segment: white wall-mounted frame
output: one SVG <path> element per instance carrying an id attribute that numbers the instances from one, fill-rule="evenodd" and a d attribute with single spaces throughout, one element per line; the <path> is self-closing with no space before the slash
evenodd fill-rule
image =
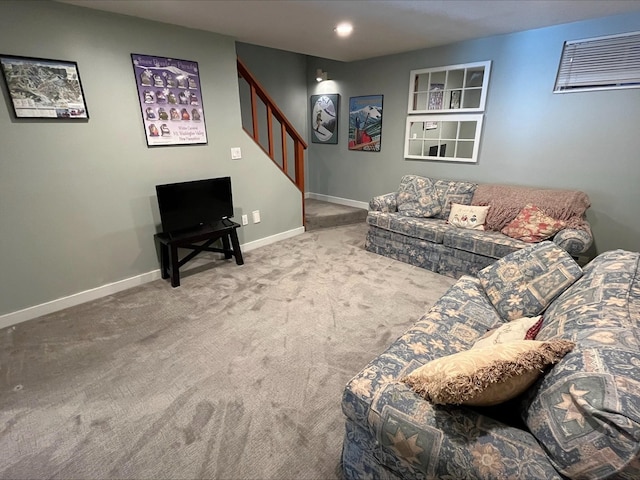
<path id="1" fill-rule="evenodd" d="M 491 61 L 480 62 L 412 70 L 410 76 L 408 107 L 408 114 L 457 113 L 465 113 L 484 112 L 490 72 Z"/>
<path id="2" fill-rule="evenodd" d="M 433 115 L 414 115 L 408 116 L 406 125 L 404 157 L 408 159 L 425 160 L 433 160 L 470 163 L 477 163 L 483 118 L 483 114 Z"/>

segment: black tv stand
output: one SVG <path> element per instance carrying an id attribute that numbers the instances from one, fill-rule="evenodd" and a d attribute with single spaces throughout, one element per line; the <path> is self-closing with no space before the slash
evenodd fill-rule
<path id="1" fill-rule="evenodd" d="M 236 231 L 240 225 L 226 218 L 209 225 L 205 225 L 185 231 L 167 233 L 163 232 L 156 234 L 154 237 L 160 248 L 161 275 L 163 279 L 170 278 L 172 287 L 180 286 L 179 268 L 203 251 L 223 253 L 226 260 L 235 257 L 238 266 L 244 263 Z M 178 247 L 193 250 L 182 259 L 178 259 Z M 221 239 L 223 248 L 210 247 L 217 239 Z M 196 246 L 197 242 L 205 242 Z"/>

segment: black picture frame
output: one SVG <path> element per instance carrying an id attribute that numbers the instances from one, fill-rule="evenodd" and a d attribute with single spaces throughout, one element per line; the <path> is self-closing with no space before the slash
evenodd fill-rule
<path id="1" fill-rule="evenodd" d="M 132 53 L 131 60 L 138 93 L 138 98 L 146 141 L 149 148 L 154 147 L 193 145 L 208 145 L 203 96 L 198 63 L 195 61 Z"/>
<path id="2" fill-rule="evenodd" d="M 77 63 L 73 61 L 40 58 L 0 54 L 0 64 L 3 76 L 16 118 L 36 119 L 88 120 L 89 116 Z"/>
<path id="3" fill-rule="evenodd" d="M 311 139 L 312 143 L 331 144 L 338 144 L 339 105 L 340 99 L 340 94 L 322 94 L 318 95 L 311 95 L 310 102 Z"/>

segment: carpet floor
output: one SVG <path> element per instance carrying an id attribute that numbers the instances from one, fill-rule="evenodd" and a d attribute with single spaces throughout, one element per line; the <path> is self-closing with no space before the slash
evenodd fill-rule
<path id="1" fill-rule="evenodd" d="M 182 286 L 173 290 L 167 281 L 160 280 L 1 330 L 0 340 L 0 478 L 104 479 L 108 478 L 163 479 L 206 478 L 223 479 L 338 479 L 344 420 L 340 405 L 344 384 L 409 327 L 455 280 L 364 251 L 365 223 L 314 231 L 245 253 L 245 265 L 237 266 L 234 261 L 216 260 L 181 274 Z"/>

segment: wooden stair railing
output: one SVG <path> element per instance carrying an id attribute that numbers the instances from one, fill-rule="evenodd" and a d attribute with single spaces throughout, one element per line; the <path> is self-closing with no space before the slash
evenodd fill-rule
<path id="1" fill-rule="evenodd" d="M 250 89 L 251 116 L 252 122 L 252 133 L 243 124 L 243 128 L 291 181 L 297 186 L 301 193 L 302 199 L 302 214 L 303 227 L 305 223 L 304 186 L 304 153 L 307 148 L 307 144 L 261 85 L 238 57 L 237 64 L 239 77 L 246 81 Z M 266 108 L 266 118 L 268 142 L 268 150 L 260 142 L 258 108 L 258 100 L 261 100 Z M 274 136 L 273 117 L 280 123 L 280 136 L 282 156 L 282 166 L 276 160 Z M 287 141 L 290 137 L 293 142 L 294 176 L 290 175 L 287 146 Z"/>

